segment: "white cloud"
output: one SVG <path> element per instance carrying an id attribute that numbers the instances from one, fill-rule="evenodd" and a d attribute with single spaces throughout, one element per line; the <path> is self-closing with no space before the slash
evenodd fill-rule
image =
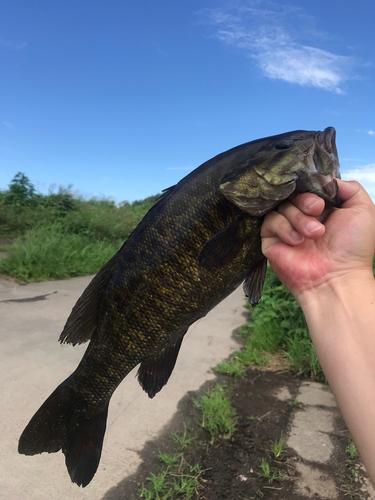
<path id="1" fill-rule="evenodd" d="M 345 174 L 345 179 L 349 179 L 361 181 L 363 180 L 373 182 L 375 183 L 375 163 L 365 165 L 361 167 L 357 167 L 353 169 L 343 170 L 344 176 Z"/>
<path id="2" fill-rule="evenodd" d="M 305 86 L 310 86 L 343 94 L 343 85 L 350 77 L 354 59 L 346 56 L 336 54 L 313 45 L 317 41 L 321 42 L 324 35 L 311 28 L 311 18 L 303 14 L 301 9 L 265 2 L 261 5 L 269 6 L 268 10 L 252 7 L 259 2 L 249 0 L 245 5 L 222 9 L 205 9 L 200 11 L 200 17 L 206 20 L 214 29 L 213 36 L 228 45 L 234 46 L 244 51 L 248 57 L 252 58 L 265 76 L 272 79 L 277 79 Z M 309 43 L 303 43 L 302 39 L 307 37 Z M 298 33 L 296 26 L 301 27 Z"/>
<path id="3" fill-rule="evenodd" d="M 375 131 L 371 130 L 369 130 L 368 133 L 370 135 L 375 136 Z"/>
<path id="4" fill-rule="evenodd" d="M 371 163 L 366 165 L 360 166 L 350 169 L 342 169 L 341 174 L 343 180 L 356 180 L 361 183 L 366 190 L 370 195 L 375 204 L 375 163 Z"/>

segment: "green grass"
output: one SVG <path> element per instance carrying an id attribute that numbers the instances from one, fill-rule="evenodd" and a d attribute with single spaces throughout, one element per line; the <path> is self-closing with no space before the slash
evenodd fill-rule
<path id="1" fill-rule="evenodd" d="M 271 451 L 275 459 L 282 457 L 286 452 L 286 447 L 284 441 L 283 434 L 281 431 L 281 435 L 279 439 L 274 442 L 271 448 Z"/>
<path id="2" fill-rule="evenodd" d="M 218 437 L 229 438 L 234 433 L 236 426 L 236 412 L 226 395 L 223 387 L 218 384 L 215 387 L 199 400 L 194 400 L 195 405 L 201 410 L 201 426 L 209 431 L 211 435 L 211 445 Z"/>
<path id="3" fill-rule="evenodd" d="M 218 364 L 215 369 L 218 373 L 229 375 L 236 378 L 244 376 L 246 372 L 246 368 L 242 362 L 236 357 L 234 357 L 228 362 L 224 361 Z"/>
<path id="4" fill-rule="evenodd" d="M 188 464 L 184 458 L 183 454 L 170 454 L 160 453 L 159 458 L 165 468 L 157 474 L 151 473 L 146 480 L 146 484 L 143 484 L 139 492 L 140 497 L 149 500 L 170 500 L 179 499 L 190 500 L 198 490 L 200 486 L 199 480 L 202 473 L 203 472 L 199 464 L 192 465 Z"/>
<path id="5" fill-rule="evenodd" d="M 53 190 L 47 195 L 38 194 L 33 185 L 24 174 L 18 173 L 10 184 L 8 190 L 0 191 L 0 239 L 16 239 L 12 246 L 2 245 L 1 250 L 10 254 L 0 263 L 0 273 L 9 275 L 23 281 L 38 281 L 59 279 L 96 273 L 100 268 L 118 249 L 157 199 L 157 195 L 132 203 L 124 202 L 119 205 L 108 199 L 85 199 L 73 197 L 70 187 Z"/>
<path id="6" fill-rule="evenodd" d="M 261 471 L 259 474 L 260 476 L 265 478 L 268 479 L 269 484 L 271 484 L 276 480 L 281 480 L 283 479 L 283 475 L 281 471 L 280 471 L 276 468 L 272 469 L 266 459 L 263 458 L 261 464 Z"/>
<path id="7" fill-rule="evenodd" d="M 173 442 L 179 446 L 181 450 L 184 450 L 190 446 L 190 445 L 196 438 L 197 437 L 193 436 L 188 437 L 188 431 L 186 427 L 186 424 L 184 422 L 184 430 L 180 432 L 176 432 L 172 434 L 172 438 Z"/>
<path id="8" fill-rule="evenodd" d="M 0 274 L 6 274 L 26 282 L 53 280 L 96 273 L 114 254 L 120 246 L 103 241 L 90 241 L 87 237 L 76 234 L 69 234 L 61 230 L 61 226 L 57 224 L 47 226 L 43 226 L 27 231 L 25 235 L 17 239 L 10 249 L 6 258 L 0 261 Z"/>
<path id="9" fill-rule="evenodd" d="M 240 354 L 236 353 L 238 359 L 244 358 L 250 362 L 253 358 L 259 364 L 266 359 L 266 353 L 284 353 L 299 374 L 306 376 L 323 380 L 324 376 L 309 334 L 305 318 L 299 305 L 289 291 L 283 286 L 270 268 L 268 267 L 262 300 L 256 307 L 252 309 L 251 320 L 240 328 L 240 335 L 246 339 L 246 347 Z M 247 306 L 250 310 L 252 306 Z"/>

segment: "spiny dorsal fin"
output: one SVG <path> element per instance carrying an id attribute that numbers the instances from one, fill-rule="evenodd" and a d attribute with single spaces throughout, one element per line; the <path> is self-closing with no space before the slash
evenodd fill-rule
<path id="1" fill-rule="evenodd" d="M 167 383 L 174 368 L 181 345 L 184 336 L 186 332 L 186 330 L 174 345 L 166 348 L 153 357 L 144 359 L 141 364 L 138 371 L 138 380 L 144 391 L 148 393 L 149 397 L 153 398 L 157 392 L 161 390 L 163 386 Z"/>
<path id="2" fill-rule="evenodd" d="M 96 326 L 97 316 L 101 300 L 101 295 L 111 275 L 111 271 L 115 268 L 117 263 L 118 253 L 116 253 L 99 271 L 84 291 L 73 308 L 62 332 L 59 338 L 60 343 L 69 343 L 74 345 L 84 343 L 90 339 Z"/>
<path id="3" fill-rule="evenodd" d="M 259 302 L 262 296 L 263 287 L 265 279 L 267 267 L 267 259 L 264 257 L 251 272 L 246 279 L 243 286 L 244 292 L 249 302 L 252 306 L 256 306 Z"/>

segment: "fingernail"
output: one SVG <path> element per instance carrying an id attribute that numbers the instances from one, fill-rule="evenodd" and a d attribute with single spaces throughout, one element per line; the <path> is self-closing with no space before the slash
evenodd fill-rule
<path id="1" fill-rule="evenodd" d="M 304 206 L 306 210 L 310 210 L 311 209 L 319 203 L 321 201 L 318 199 L 314 198 L 309 198 L 305 201 Z"/>
<path id="2" fill-rule="evenodd" d="M 297 231 L 293 230 L 291 233 L 291 238 L 294 242 L 298 243 L 302 243 L 300 242 L 304 241 L 304 237 L 299 233 Z"/>
<path id="3" fill-rule="evenodd" d="M 307 223 L 306 228 L 308 232 L 312 233 L 320 229 L 323 225 L 317 221 L 311 221 Z"/>

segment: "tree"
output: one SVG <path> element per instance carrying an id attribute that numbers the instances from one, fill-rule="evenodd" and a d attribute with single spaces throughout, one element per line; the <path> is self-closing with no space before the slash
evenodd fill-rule
<path id="1" fill-rule="evenodd" d="M 5 203 L 10 205 L 17 206 L 24 206 L 29 205 L 35 196 L 35 188 L 27 176 L 23 172 L 18 172 L 12 180 L 9 185 L 9 189 L 6 193 Z"/>

